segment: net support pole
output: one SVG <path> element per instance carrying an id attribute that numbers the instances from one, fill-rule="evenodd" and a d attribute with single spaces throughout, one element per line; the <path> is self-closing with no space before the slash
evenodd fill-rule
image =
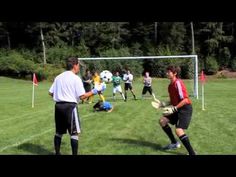
<path id="1" fill-rule="evenodd" d="M 194 95 L 196 98 L 197 100 L 199 96 L 198 95 L 198 57 L 199 56 L 195 55 L 194 60 L 194 65 L 195 69 L 193 70 L 195 70 L 194 75 Z"/>

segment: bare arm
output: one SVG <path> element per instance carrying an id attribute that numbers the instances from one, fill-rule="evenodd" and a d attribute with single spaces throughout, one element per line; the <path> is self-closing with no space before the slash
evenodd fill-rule
<path id="1" fill-rule="evenodd" d="M 93 95 L 93 92 L 91 90 L 90 92 L 87 92 L 79 97 L 81 98 L 79 99 L 83 100 Z"/>
<path id="2" fill-rule="evenodd" d="M 183 106 L 187 103 L 187 99 L 189 98 L 184 98 L 181 102 L 180 101 L 178 105 L 176 105 L 177 109 L 181 108 Z"/>

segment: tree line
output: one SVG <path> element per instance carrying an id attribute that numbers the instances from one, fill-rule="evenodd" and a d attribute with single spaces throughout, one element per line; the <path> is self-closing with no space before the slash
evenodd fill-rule
<path id="1" fill-rule="evenodd" d="M 42 79 L 47 79 L 48 76 L 56 74 L 62 70 L 64 59 L 69 56 L 88 57 L 123 56 L 139 56 L 162 55 L 174 55 L 195 54 L 199 55 L 200 69 L 204 69 L 209 74 L 215 74 L 218 70 L 226 68 L 232 70 L 236 70 L 236 54 L 235 50 L 236 44 L 235 36 L 236 26 L 234 22 L 0 22 L 0 75 L 16 75 L 19 77 L 25 77 L 33 72 L 37 72 Z M 142 70 L 149 70 L 153 75 L 162 77 L 164 74 L 165 66 L 173 61 L 171 60 L 144 60 L 141 65 Z M 186 67 L 186 61 L 179 63 L 186 74 L 186 78 L 191 77 L 191 70 Z M 88 67 L 92 69 L 96 67 L 91 64 Z M 159 68 L 157 73 L 152 71 Z M 124 67 L 117 63 L 117 67 Z"/>

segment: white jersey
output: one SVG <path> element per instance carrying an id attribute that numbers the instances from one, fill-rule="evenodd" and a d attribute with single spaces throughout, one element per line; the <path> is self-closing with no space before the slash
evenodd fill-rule
<path id="1" fill-rule="evenodd" d="M 133 79 L 133 75 L 131 74 L 124 74 L 123 79 L 125 83 L 132 83 Z"/>
<path id="2" fill-rule="evenodd" d="M 65 71 L 56 77 L 50 89 L 49 88 L 49 92 L 53 94 L 53 100 L 56 102 L 71 102 L 78 103 L 79 99 L 79 97 L 86 93 L 85 92 L 81 78 L 79 77 L 71 71 Z"/>
<path id="3" fill-rule="evenodd" d="M 151 87 L 152 79 L 151 77 L 144 77 L 144 86 L 149 87 Z"/>

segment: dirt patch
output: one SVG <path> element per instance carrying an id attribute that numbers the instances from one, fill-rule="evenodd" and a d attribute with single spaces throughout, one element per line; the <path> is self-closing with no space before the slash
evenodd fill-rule
<path id="1" fill-rule="evenodd" d="M 236 78 L 236 72 L 231 72 L 227 70 L 224 70 L 217 72 L 216 77 L 221 78 Z"/>
<path id="2" fill-rule="evenodd" d="M 235 78 L 236 80 L 236 72 L 232 72 L 228 70 L 220 70 L 222 71 L 218 71 L 215 75 L 206 75 L 206 78 L 209 79 L 215 79 L 220 78 L 218 79 L 223 78 Z"/>

